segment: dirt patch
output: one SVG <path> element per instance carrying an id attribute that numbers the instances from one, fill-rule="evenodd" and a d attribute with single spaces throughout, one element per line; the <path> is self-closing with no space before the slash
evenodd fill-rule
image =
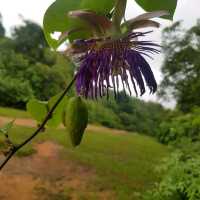
<path id="1" fill-rule="evenodd" d="M 19 118 L 20 119 L 15 119 L 15 120 L 14 124 L 16 125 L 23 126 L 32 127 L 36 127 L 37 125 L 36 121 L 35 121 L 31 119 L 27 119 Z M 0 125 L 2 125 L 8 122 L 9 122 L 15 118 L 5 117 L 0 116 Z"/>
<path id="2" fill-rule="evenodd" d="M 41 143 L 35 145 L 35 149 L 37 150 L 37 153 L 29 157 L 19 158 L 15 158 L 10 161 L 0 174 L 0 200 L 14 200 L 18 199 L 23 200 L 70 200 L 93 199 L 108 200 L 114 199 L 114 194 L 110 191 L 102 191 L 97 187 L 93 185 L 96 176 L 95 171 L 86 166 L 81 165 L 72 161 L 69 159 L 64 159 L 60 156 L 60 152 L 63 148 L 59 145 L 49 141 Z"/>
<path id="3" fill-rule="evenodd" d="M 45 157 L 49 158 L 58 157 L 56 156 L 60 153 L 59 152 L 62 148 L 62 147 L 52 142 L 48 141 L 41 143 L 35 145 L 35 149 L 37 150 L 37 157 Z"/>

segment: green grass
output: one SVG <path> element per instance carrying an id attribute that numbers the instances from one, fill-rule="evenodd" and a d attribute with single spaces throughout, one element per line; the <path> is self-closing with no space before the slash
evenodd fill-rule
<path id="1" fill-rule="evenodd" d="M 154 172 L 154 167 L 159 164 L 162 158 L 168 155 L 168 149 L 151 138 L 146 136 L 135 134 L 115 134 L 111 131 L 103 128 L 99 128 L 96 130 L 86 132 L 82 144 L 76 148 L 71 147 L 67 133 L 65 130 L 47 129 L 46 132 L 40 134 L 34 141 L 34 142 L 46 140 L 52 140 L 64 146 L 65 147 L 62 156 L 66 156 L 76 162 L 90 167 L 96 171 L 97 175 L 94 186 L 103 189 L 114 190 L 116 194 L 117 199 L 122 200 L 129 200 L 131 199 L 136 200 L 141 199 L 136 195 L 147 190 L 158 180 L 158 175 Z M 25 127 L 14 127 L 10 134 L 12 139 L 15 143 L 19 143 L 22 140 L 27 137 L 27 133 L 31 133 L 34 129 Z M 19 152 L 19 155 L 28 155 L 34 152 L 33 151 L 31 143 Z"/>
<path id="2" fill-rule="evenodd" d="M 10 117 L 15 118 L 31 118 L 31 117 L 28 112 L 22 110 L 11 108 L 4 107 L 0 107 L 0 116 Z"/>

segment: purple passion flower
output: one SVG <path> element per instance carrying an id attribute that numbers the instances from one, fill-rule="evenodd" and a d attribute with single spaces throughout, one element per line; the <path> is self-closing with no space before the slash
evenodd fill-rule
<path id="1" fill-rule="evenodd" d="M 131 88 L 133 88 L 137 97 L 138 93 L 138 88 L 142 96 L 145 92 L 145 85 L 149 87 L 150 93 L 154 93 L 157 89 L 157 84 L 150 66 L 143 56 L 151 57 L 150 54 L 155 53 L 161 52 L 155 48 L 160 46 L 149 41 L 139 41 L 138 38 L 144 36 L 150 32 L 141 33 L 143 32 L 133 32 L 128 35 L 121 38 L 115 39 L 109 38 L 99 39 L 77 40 L 74 43 L 74 54 L 82 55 L 79 57 L 80 66 L 77 72 L 76 85 L 76 89 L 78 94 L 85 97 L 96 98 L 100 97 L 105 96 L 109 97 L 109 91 L 111 88 L 114 90 L 115 98 L 118 93 L 120 84 L 122 85 L 124 90 L 126 86 L 131 96 Z"/>

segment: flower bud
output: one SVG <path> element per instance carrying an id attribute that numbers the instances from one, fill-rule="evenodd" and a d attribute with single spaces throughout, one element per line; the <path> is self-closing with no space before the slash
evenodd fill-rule
<path id="1" fill-rule="evenodd" d="M 82 97 L 74 97 L 69 100 L 67 110 L 66 116 L 66 120 L 65 122 L 67 130 L 69 133 L 71 141 L 73 146 L 76 146 L 80 144 L 86 127 L 87 127 L 88 121 L 88 111 L 86 105 L 81 98 Z"/>

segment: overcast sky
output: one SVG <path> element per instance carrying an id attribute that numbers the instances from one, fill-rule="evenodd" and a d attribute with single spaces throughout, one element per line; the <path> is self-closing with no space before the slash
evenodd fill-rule
<path id="1" fill-rule="evenodd" d="M 9 29 L 15 25 L 21 24 L 22 21 L 19 15 L 22 15 L 25 19 L 29 19 L 34 21 L 42 25 L 43 17 L 44 14 L 49 5 L 55 1 L 53 0 L 0 0 L 0 12 L 3 17 L 3 23 L 7 30 L 7 34 L 9 34 Z M 197 18 L 200 18 L 200 0 L 178 0 L 178 6 L 174 17 L 174 21 L 180 20 L 184 20 L 184 26 L 188 28 L 195 24 Z M 156 77 L 158 83 L 162 78 L 160 71 L 160 67 L 162 63 L 163 56 L 162 54 L 155 57 L 154 61 L 150 61 L 151 65 Z M 128 0 L 128 3 L 126 17 L 128 18 L 133 17 L 144 12 L 140 7 L 135 4 L 133 0 Z M 172 22 L 165 20 L 160 20 L 162 25 L 160 29 L 156 29 L 151 36 L 152 41 L 161 42 L 161 29 L 171 24 Z M 156 96 L 150 96 L 147 94 L 142 97 L 143 99 L 156 100 Z"/>

